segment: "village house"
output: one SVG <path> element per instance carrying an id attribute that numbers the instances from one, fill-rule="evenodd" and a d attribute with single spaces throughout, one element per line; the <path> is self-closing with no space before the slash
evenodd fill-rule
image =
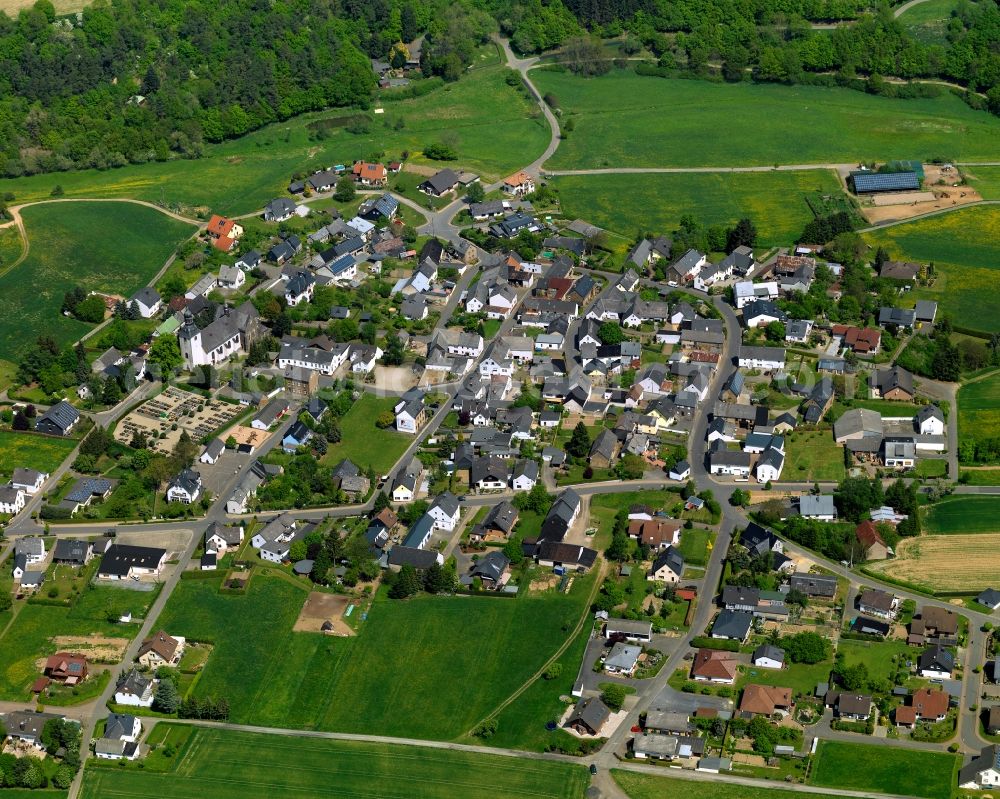
<path id="1" fill-rule="evenodd" d="M 154 670 L 162 666 L 175 666 L 179 663 L 185 649 L 185 639 L 181 637 L 173 637 L 161 630 L 142 642 L 137 655 L 137 661 L 145 668 Z"/>
<path id="2" fill-rule="evenodd" d="M 734 684 L 738 670 L 739 662 L 735 653 L 720 650 L 700 649 L 695 653 L 691 670 L 691 676 L 696 681 L 730 685 Z"/>

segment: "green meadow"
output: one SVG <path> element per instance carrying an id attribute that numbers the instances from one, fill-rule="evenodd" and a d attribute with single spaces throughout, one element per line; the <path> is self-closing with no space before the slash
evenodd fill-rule
<path id="1" fill-rule="evenodd" d="M 104 172 L 91 170 L 0 180 L 0 192 L 14 192 L 18 202 L 47 198 L 55 185 L 60 185 L 67 197 L 133 197 L 172 207 L 236 214 L 254 212 L 272 198 L 283 195 L 293 172 L 308 172 L 361 158 L 398 158 L 404 149 L 412 154 L 411 162 L 431 164 L 418 155 L 427 144 L 443 142 L 455 148 L 459 160 L 431 165 L 475 170 L 489 179 L 498 179 L 543 152 L 550 133 L 536 105 L 505 83 L 503 68 L 496 65 L 473 70 L 456 83 L 444 85 L 419 98 L 378 102 L 385 112 L 378 114 L 351 109 L 335 109 L 278 123 L 234 141 L 206 147 L 204 158 L 135 165 Z M 320 138 L 310 132 L 310 124 L 333 121 Z M 367 120 L 362 125 L 341 123 L 359 113 Z"/>
<path id="2" fill-rule="evenodd" d="M 924 527 L 928 533 L 943 534 L 994 533 L 1000 531 L 1000 496 L 966 496 L 949 497 L 929 507 L 924 513 Z"/>
<path id="3" fill-rule="evenodd" d="M 955 324 L 988 332 L 1000 332 L 1000 303 L 995 292 L 989 289 L 996 286 L 1000 277 L 1000 263 L 996 259 L 995 243 L 1000 232 L 1000 207 L 983 206 L 967 208 L 867 233 L 865 237 L 871 246 L 884 246 L 892 257 L 933 264 L 936 278 L 932 286 L 915 288 L 908 296 L 913 301 L 921 298 L 939 302 L 939 312 L 950 314 Z"/>
<path id="4" fill-rule="evenodd" d="M 553 177 L 552 182 L 559 192 L 563 215 L 568 218 L 581 218 L 631 240 L 639 230 L 665 232 L 675 229 L 681 216 L 687 214 L 705 225 L 732 224 L 746 215 L 755 221 L 758 231 L 758 242 L 763 245 L 785 245 L 796 238 L 813 216 L 804 196 L 815 190 L 837 194 L 841 190 L 835 174 L 829 170 L 809 170 L 798 172 L 636 174 L 613 174 Z"/>
<path id="5" fill-rule="evenodd" d="M 163 770 L 154 771 L 90 764 L 84 774 L 81 796 L 85 799 L 112 797 L 127 799 L 168 796 L 174 799 L 239 799 L 250 796 L 294 796 L 300 799 L 322 799 L 326 797 L 380 797 L 384 799 L 491 799 L 498 796 L 540 799 L 582 799 L 589 780 L 584 765 L 519 759 L 476 753 L 382 744 L 313 739 L 199 728 L 187 737 L 174 761 L 166 760 Z"/>
<path id="6" fill-rule="evenodd" d="M 434 739 L 460 738 L 535 674 L 560 645 L 581 615 L 592 580 L 577 579 L 569 595 L 553 593 L 505 598 L 420 596 L 404 602 L 377 598 L 355 637 L 341 638 L 291 631 L 307 592 L 283 579 L 266 576 L 266 569 L 255 573 L 245 596 L 220 594 L 221 578 L 181 581 L 163 612 L 159 626 L 198 641 L 211 641 L 215 646 L 195 690 L 198 695 L 228 698 L 232 722 Z"/>
<path id="7" fill-rule="evenodd" d="M 531 78 L 541 93 L 554 95 L 565 119 L 572 116 L 575 126 L 545 167 L 550 170 L 635 167 L 749 166 L 753 165 L 851 163 L 868 160 L 945 157 L 963 161 L 996 160 L 1000 153 L 1000 119 L 973 110 L 947 91 L 934 99 L 893 100 L 842 88 L 717 83 L 636 75 L 633 71 L 615 70 L 603 77 L 584 79 L 563 71 L 533 70 Z"/>
<path id="8" fill-rule="evenodd" d="M 20 264 L 0 276 L 0 352 L 13 361 L 42 334 L 50 335 L 63 345 L 71 343 L 92 329 L 92 325 L 62 316 L 60 310 L 65 292 L 77 285 L 90 291 L 109 292 L 127 297 L 149 282 L 180 242 L 196 231 L 192 225 L 172 219 L 154 209 L 130 203 L 88 202 L 58 202 L 28 207 L 22 211 L 29 243 L 29 253 Z"/>
<path id="9" fill-rule="evenodd" d="M 1000 437 L 1000 372 L 994 372 L 991 376 L 974 380 L 961 386 L 958 393 L 959 423 L 959 434 L 962 439 L 969 438 L 980 440 Z"/>

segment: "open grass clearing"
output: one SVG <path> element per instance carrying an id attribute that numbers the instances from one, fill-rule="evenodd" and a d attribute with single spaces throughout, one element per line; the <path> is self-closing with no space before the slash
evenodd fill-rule
<path id="1" fill-rule="evenodd" d="M 0 276 L 0 353 L 14 361 L 44 333 L 64 346 L 91 330 L 92 325 L 63 316 L 60 311 L 65 292 L 77 285 L 88 291 L 100 291 L 127 297 L 146 284 L 157 273 L 176 246 L 195 230 L 191 225 L 172 219 L 150 208 L 129 203 L 76 202 L 47 204 L 25 208 L 22 213 L 31 246 L 27 258 L 16 267 Z"/>
<path id="2" fill-rule="evenodd" d="M 781 480 L 794 482 L 813 481 L 840 481 L 846 474 L 842 447 L 837 445 L 829 431 L 802 431 L 786 436 L 785 442 L 786 458 Z"/>
<path id="3" fill-rule="evenodd" d="M 80 795 L 85 799 L 113 796 L 122 799 L 145 799 L 152 796 L 170 796 L 176 799 L 234 799 L 247 796 L 290 795 L 302 798 L 377 796 L 389 799 L 485 799 L 497 796 L 520 796 L 538 799 L 580 799 L 589 781 L 584 766 L 424 748 L 301 738 L 197 728 L 171 772 L 163 773 L 116 768 L 88 767 Z"/>
<path id="4" fill-rule="evenodd" d="M 959 534 L 1000 532 L 1000 496 L 951 496 L 925 509 L 923 523 L 927 532 L 934 534 Z"/>
<path id="5" fill-rule="evenodd" d="M 0 476 L 9 477 L 15 468 L 29 468 L 51 474 L 69 455 L 79 443 L 76 439 L 50 436 L 24 432 L 0 431 Z"/>
<path id="6" fill-rule="evenodd" d="M 976 440 L 1000 438 L 1000 370 L 989 376 L 962 385 L 958 393 L 959 425 L 959 434 L 964 439 L 970 438 Z"/>
<path id="7" fill-rule="evenodd" d="M 309 125 L 324 120 L 337 120 L 364 112 L 343 108 L 303 116 L 264 128 L 237 140 L 207 147 L 204 158 L 134 165 L 103 172 L 91 170 L 0 180 L 0 192 L 14 192 L 18 202 L 47 198 L 57 183 L 68 197 L 133 197 L 177 208 L 200 208 L 230 215 L 253 212 L 275 197 L 284 196 L 292 173 L 307 172 L 385 153 L 386 159 L 397 158 L 404 149 L 412 152 L 411 161 L 476 171 L 489 180 L 500 178 L 541 153 L 549 140 L 549 129 L 536 105 L 504 82 L 504 68 L 497 65 L 473 70 L 459 81 L 439 88 L 417 99 L 383 100 L 384 114 L 372 115 L 366 132 L 351 133 L 342 125 L 328 128 L 325 140 L 311 137 Z M 454 144 L 459 160 L 445 164 L 428 162 L 419 155 L 426 145 L 442 141 Z M 399 119 L 405 126 L 396 130 Z"/>
<path id="8" fill-rule="evenodd" d="M 404 603 L 378 598 L 354 638 L 335 638 L 292 630 L 307 593 L 291 584 L 257 572 L 244 596 L 219 594 L 220 579 L 182 580 L 164 611 L 159 626 L 195 640 L 215 643 L 196 688 L 196 696 L 227 696 L 233 722 L 442 739 L 459 738 L 531 677 L 560 645 L 581 614 L 593 580 L 577 578 L 569 595 L 552 592 L 513 599 L 421 596 Z M 472 679 L 478 688 L 468 691 Z"/>
<path id="9" fill-rule="evenodd" d="M 1000 469 L 977 469 L 966 469 L 960 470 L 960 478 L 962 482 L 969 485 L 990 486 L 995 486 L 1000 485 Z"/>
<path id="10" fill-rule="evenodd" d="M 986 200 L 993 200 L 1000 199 L 1000 166 L 977 166 L 973 167 L 963 166 L 962 171 L 967 182 Z"/>
<path id="11" fill-rule="evenodd" d="M 964 591 L 976 593 L 995 584 L 1000 567 L 1000 533 L 988 533 L 920 536 L 901 540 L 897 546 L 895 559 L 869 565 L 890 578 L 926 588 L 931 591 Z"/>
<path id="12" fill-rule="evenodd" d="M 82 10 L 90 4 L 89 0 L 53 0 L 53 7 L 57 16 L 61 16 L 75 13 Z M 20 10 L 33 7 L 34 3 L 32 0 L 0 0 L 0 11 L 5 12 L 9 17 L 16 18 Z M 5 792 L 5 796 L 9 795 Z"/>
<path id="13" fill-rule="evenodd" d="M 826 661 L 816 664 L 790 664 L 784 669 L 767 669 L 748 665 L 743 667 L 743 672 L 737 686 L 741 688 L 749 684 L 785 687 L 790 688 L 797 695 L 813 696 L 817 684 L 821 682 L 829 682 L 830 672 L 832 668 L 832 661 Z"/>
<path id="14" fill-rule="evenodd" d="M 948 25 L 952 12 L 958 8 L 960 0 L 924 0 L 926 1 L 913 6 L 898 17 L 899 21 L 908 32 L 919 41 L 926 44 L 943 45 L 947 44 L 947 35 Z"/>
<path id="15" fill-rule="evenodd" d="M 614 769 L 612 775 L 616 783 L 632 799 L 663 799 L 663 797 L 682 796 L 686 799 L 791 799 L 788 789 L 782 789 L 718 781 L 686 779 L 669 776 L 649 775 Z M 808 793 L 809 799 L 834 799 L 834 795 L 818 793 Z"/>
<path id="16" fill-rule="evenodd" d="M 640 76 L 620 69 L 598 78 L 581 78 L 570 73 L 539 69 L 532 72 L 532 80 L 542 94 L 553 93 L 564 116 L 575 119 L 575 127 L 544 167 L 551 170 L 585 168 L 630 167 L 749 166 L 753 165 L 849 163 L 890 158 L 903 149 L 911 158 L 929 159 L 942 156 L 965 161 L 996 160 L 1000 120 L 971 109 L 958 98 L 946 92 L 934 99 L 894 100 L 840 88 L 719 83 Z M 802 125 L 802 114 L 822 114 L 823 124 Z M 753 131 L 753 135 L 737 135 L 733 131 Z"/>
<path id="17" fill-rule="evenodd" d="M 997 284 L 1000 265 L 995 256 L 995 242 L 1000 234 L 1000 207 L 982 206 L 962 209 L 865 234 L 866 241 L 873 246 L 884 246 L 893 258 L 928 263 L 933 262 L 936 278 L 931 286 L 919 286 L 905 296 L 911 303 L 922 298 L 939 302 L 939 314 L 947 313 L 960 325 L 989 333 L 1000 331 L 1000 314 L 995 293 L 984 289 Z"/>
<path id="18" fill-rule="evenodd" d="M 892 679 L 897 670 L 897 658 L 901 655 L 911 656 L 912 652 L 904 641 L 892 640 L 875 642 L 844 639 L 839 642 L 837 652 L 843 654 L 847 666 L 862 663 L 867 667 L 871 679 Z"/>
<path id="19" fill-rule="evenodd" d="M 567 218 L 581 218 L 631 240 L 638 229 L 668 232 L 675 229 L 682 215 L 689 214 L 705 225 L 731 225 L 743 217 L 752 217 L 758 229 L 758 242 L 761 246 L 784 244 L 798 236 L 813 216 L 805 198 L 809 192 L 841 193 L 836 176 L 830 170 L 809 170 L 798 172 L 655 174 L 615 174 L 553 177 L 552 182 L 559 192 L 563 215 Z"/>
<path id="20" fill-rule="evenodd" d="M 321 462 L 325 465 L 334 465 L 344 458 L 348 458 L 364 472 L 369 465 L 380 475 L 387 473 L 413 441 L 413 437 L 397 431 L 393 428 L 381 429 L 375 426 L 380 413 L 391 412 L 398 401 L 397 397 L 381 397 L 365 392 L 343 417 L 340 424 L 342 435 L 341 441 L 329 447 Z"/>
<path id="21" fill-rule="evenodd" d="M 847 743 L 836 741 L 821 741 L 813 763 L 810 782 L 814 785 L 922 797 L 926 799 L 949 799 L 953 791 L 952 787 L 960 760 L 959 756 L 941 752 L 931 752 L 864 744 Z"/>

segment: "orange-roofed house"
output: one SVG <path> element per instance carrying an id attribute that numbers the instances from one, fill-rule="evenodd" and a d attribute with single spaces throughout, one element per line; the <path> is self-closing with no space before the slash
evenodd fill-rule
<path id="1" fill-rule="evenodd" d="M 873 522 L 867 520 L 860 523 L 856 529 L 856 537 L 863 550 L 865 560 L 883 560 L 887 558 L 889 550 L 885 542 Z"/>
<path id="2" fill-rule="evenodd" d="M 516 196 L 522 196 L 533 193 L 535 189 L 534 179 L 524 171 L 520 171 L 504 179 L 502 188 L 505 193 Z"/>
<path id="3" fill-rule="evenodd" d="M 354 163 L 352 169 L 352 173 L 356 181 L 364 186 L 375 187 L 380 187 L 385 185 L 387 181 L 387 171 L 385 166 L 379 163 L 374 163 L 359 161 Z"/>
<path id="4" fill-rule="evenodd" d="M 692 665 L 691 674 L 694 680 L 733 685 L 737 674 L 738 661 L 734 653 L 720 650 L 699 649 L 696 654 Z"/>
<path id="5" fill-rule="evenodd" d="M 950 702 L 949 694 L 941 689 L 933 689 L 925 687 L 914 692 L 911 698 L 911 704 L 917 719 L 923 721 L 936 722 L 944 720 L 947 715 Z"/>
<path id="6" fill-rule="evenodd" d="M 207 226 L 207 231 L 208 235 L 214 238 L 225 238 L 238 239 L 242 237 L 244 233 L 243 227 L 234 221 L 218 215 L 213 215 L 210 219 Z"/>
<path id="7" fill-rule="evenodd" d="M 770 716 L 777 712 L 785 712 L 791 709 L 792 703 L 792 692 L 789 688 L 751 684 L 747 684 L 744 689 L 739 708 L 741 714 Z"/>

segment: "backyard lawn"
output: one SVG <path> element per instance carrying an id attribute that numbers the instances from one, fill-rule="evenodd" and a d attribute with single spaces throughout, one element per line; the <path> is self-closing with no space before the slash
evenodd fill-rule
<path id="1" fill-rule="evenodd" d="M 129 166 L 109 171 L 79 171 L 0 180 L 0 193 L 12 192 L 19 203 L 48 198 L 55 184 L 62 186 L 66 197 L 129 197 L 187 209 L 200 209 L 229 215 L 253 212 L 273 198 L 284 194 L 292 173 L 384 154 L 387 160 L 407 149 L 412 155 L 408 161 L 439 166 L 420 157 L 421 148 L 444 139 L 456 148 L 459 160 L 448 165 L 477 172 L 489 180 L 500 178 L 542 153 L 549 140 L 549 130 L 535 104 L 504 82 L 504 68 L 498 65 L 469 71 L 461 80 L 438 88 L 419 98 L 396 101 L 383 94 L 384 115 L 343 108 L 303 116 L 274 124 L 236 140 L 206 147 L 204 157 L 194 160 L 176 160 Z M 325 121 L 330 122 L 319 139 L 314 131 Z"/>
<path id="2" fill-rule="evenodd" d="M 893 680 L 897 670 L 897 665 L 893 659 L 898 655 L 912 656 L 912 652 L 904 641 L 886 641 L 874 642 L 846 639 L 842 639 L 838 646 L 838 653 L 843 654 L 846 664 L 851 665 L 862 663 L 867 667 L 871 680 L 884 679 Z"/>
<path id="3" fill-rule="evenodd" d="M 832 667 L 832 661 L 827 661 L 816 664 L 790 664 L 784 669 L 768 669 L 751 666 L 745 666 L 738 685 L 741 688 L 750 683 L 790 688 L 798 695 L 813 696 L 817 684 L 821 682 L 829 682 L 830 674 Z"/>
<path id="4" fill-rule="evenodd" d="M 825 193 L 841 193 L 837 179 L 831 170 L 810 170 L 798 172 L 687 174 L 615 174 L 554 177 L 551 182 L 559 191 L 563 214 L 567 219 L 582 218 L 631 240 L 638 226 L 644 230 L 669 231 L 675 229 L 681 216 L 688 213 L 704 225 L 733 224 L 742 217 L 752 217 L 758 230 L 758 244 L 762 246 L 782 244 L 799 236 L 813 215 L 805 200 L 805 194 L 819 190 Z M 571 142 L 572 138 L 561 143 L 560 148 Z"/>
<path id="5" fill-rule="evenodd" d="M 897 794 L 934 799 L 949 799 L 952 795 L 956 769 L 960 761 L 959 756 L 941 752 L 917 751 L 891 747 L 830 741 L 821 741 L 813 763 L 811 783 L 818 786 Z"/>
<path id="6" fill-rule="evenodd" d="M 640 76 L 631 71 L 615 70 L 600 78 L 580 78 L 568 72 L 534 70 L 531 78 L 541 93 L 555 95 L 564 118 L 573 118 L 576 126 L 545 165 L 548 170 L 609 167 L 734 166 L 789 164 L 846 163 L 885 159 L 904 149 L 909 157 L 927 160 L 948 152 L 950 158 L 968 161 L 995 161 L 1000 121 L 970 107 L 946 91 L 934 99 L 893 100 L 846 89 L 768 84 L 730 84 Z M 822 113 L 822 125 L 802 126 L 801 113 Z M 754 131 L 752 137 L 729 134 L 739 130 Z"/>
<path id="7" fill-rule="evenodd" d="M 885 247 L 893 258 L 929 263 L 933 262 L 936 279 L 930 287 L 917 287 L 906 295 L 913 302 L 920 299 L 936 300 L 939 304 L 939 312 L 948 314 L 962 325 L 989 333 L 1000 331 L 1000 321 L 995 294 L 982 288 L 996 284 L 999 266 L 995 256 L 994 243 L 1000 230 L 1000 209 L 990 206 L 964 209 L 865 234 L 869 245 Z"/>
<path id="8" fill-rule="evenodd" d="M 702 566 L 707 564 L 711 548 L 714 543 L 715 535 L 714 531 L 705 528 L 682 529 L 680 543 L 678 548 L 687 565 Z"/>
<path id="9" fill-rule="evenodd" d="M 589 781 L 584 765 L 524 760 L 483 754 L 381 744 L 298 738 L 211 729 L 196 729 L 170 771 L 162 772 L 91 765 L 85 772 L 81 796 L 85 799 L 114 796 L 118 799 L 142 799 L 164 795 L 176 799 L 235 799 L 250 796 L 293 796 L 304 799 L 370 796 L 421 799 L 491 799 L 497 796 L 528 796 L 540 799 L 580 799 Z"/>
<path id="10" fill-rule="evenodd" d="M 60 311 L 65 292 L 74 287 L 129 296 L 149 281 L 181 241 L 194 232 L 193 226 L 170 218 L 155 210 L 130 203 L 75 202 L 71 203 L 51 203 L 25 208 L 22 213 L 31 247 L 26 259 L 13 269 L 0 275 L 0 351 L 12 360 L 34 345 L 37 337 L 43 333 L 65 345 L 91 330 L 92 325 L 63 316 Z"/>
<path id="11" fill-rule="evenodd" d="M 1000 532 L 1000 496 L 953 496 L 934 504 L 924 511 L 924 528 L 929 533 L 943 534 L 988 533 Z"/>
<path id="12" fill-rule="evenodd" d="M 403 602 L 377 598 L 355 638 L 333 638 L 317 634 L 291 632 L 306 593 L 284 581 L 255 573 L 245 596 L 220 595 L 220 579 L 182 580 L 166 607 L 159 625 L 192 639 L 215 643 L 196 690 L 197 695 L 227 697 L 234 722 L 439 739 L 460 738 L 532 675 L 559 646 L 579 617 L 593 580 L 577 578 L 570 594 L 527 595 L 514 599 L 422 596 Z M 470 692 L 468 680 L 474 680 L 477 689 Z"/>
<path id="13" fill-rule="evenodd" d="M 961 386 L 958 393 L 959 423 L 959 435 L 961 440 L 971 439 L 976 440 L 995 438 L 1000 437 L 1000 370 L 988 376 L 976 379 Z M 963 451 L 960 445 L 959 452 Z"/>
<path id="14" fill-rule="evenodd" d="M 349 459 L 364 472 L 370 465 L 378 475 L 386 475 L 414 439 L 411 435 L 397 432 L 394 428 L 381 429 L 375 426 L 380 413 L 391 412 L 398 401 L 396 397 L 380 397 L 365 391 L 340 422 L 342 440 L 336 444 L 330 445 L 326 454 L 320 462 L 324 465 L 334 465 L 344 458 Z M 433 409 L 428 409 L 428 413 L 433 413 Z"/>
<path id="15" fill-rule="evenodd" d="M 0 476 L 9 477 L 15 468 L 24 467 L 52 474 L 79 443 L 76 439 L 21 432 L 0 431 Z"/>
<path id="16" fill-rule="evenodd" d="M 786 459 L 781 479 L 790 482 L 831 481 L 840 481 L 846 474 L 844 463 L 843 449 L 836 444 L 830 430 L 796 432 L 786 437 L 785 441 Z"/>

